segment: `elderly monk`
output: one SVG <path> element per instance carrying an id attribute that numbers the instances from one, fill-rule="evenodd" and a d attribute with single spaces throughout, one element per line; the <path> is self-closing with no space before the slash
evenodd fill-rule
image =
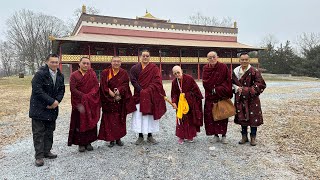
<path id="1" fill-rule="evenodd" d="M 250 59 L 248 53 L 242 53 L 240 56 L 240 66 L 236 67 L 233 72 L 233 86 L 236 92 L 235 99 L 235 105 L 237 112 L 235 116 L 234 123 L 241 125 L 242 129 L 241 133 L 243 138 L 239 142 L 239 144 L 244 144 L 249 141 L 247 134 L 247 129 L 250 125 L 250 144 L 255 147 L 256 143 L 256 137 L 257 127 L 263 124 L 263 120 L 262 113 L 259 96 L 264 90 L 266 88 L 266 84 L 259 71 L 250 65 Z"/>
<path id="2" fill-rule="evenodd" d="M 71 74 L 70 78 L 70 82 L 71 100 L 72 108 L 70 126 L 68 142 L 68 146 L 71 146 L 72 144 L 79 145 L 79 152 L 84 152 L 85 150 L 92 151 L 93 149 L 91 143 L 97 140 L 97 123 L 100 117 L 100 109 L 101 107 L 100 102 L 99 85 L 97 77 L 95 72 L 91 67 L 90 60 L 86 57 L 81 57 L 79 64 L 80 68 L 76 71 Z"/>
<path id="3" fill-rule="evenodd" d="M 203 97 L 199 88 L 194 79 L 189 75 L 183 74 L 182 70 L 180 66 L 174 66 L 172 70 L 173 74 L 175 78 L 172 82 L 171 96 L 174 109 L 180 109 L 179 105 L 183 106 L 180 101 L 181 101 L 180 96 L 183 95 L 186 100 L 185 104 L 189 107 L 187 112 L 183 113 L 181 118 L 177 117 L 176 130 L 176 136 L 179 138 L 178 143 L 182 145 L 185 139 L 188 142 L 193 142 L 193 138 L 197 136 L 197 132 L 200 132 L 200 128 L 203 124 L 202 101 Z"/>
<path id="4" fill-rule="evenodd" d="M 214 121 L 212 112 L 213 104 L 218 102 L 218 101 L 223 99 L 232 98 L 232 90 L 231 73 L 228 69 L 226 65 L 218 61 L 218 56 L 216 52 L 212 51 L 207 54 L 208 63 L 203 68 L 203 86 L 205 90 L 205 95 L 204 118 L 205 128 L 207 136 L 215 135 L 212 142 L 220 142 L 219 135 L 220 133 L 222 136 L 221 142 L 225 144 L 227 143 L 226 138 L 227 128 L 228 122 L 228 118 L 218 121 Z"/>
<path id="5" fill-rule="evenodd" d="M 103 114 L 102 115 L 98 139 L 108 141 L 110 141 L 109 147 L 112 147 L 116 144 L 123 147 L 124 143 L 120 139 L 125 136 L 127 132 L 126 129 L 126 120 L 127 114 L 131 113 L 136 110 L 131 91 L 129 85 L 129 78 L 128 74 L 125 70 L 121 68 L 121 61 L 119 56 L 113 56 L 111 62 L 111 66 L 106 69 L 102 71 L 101 75 L 100 86 L 100 92 L 102 107 Z"/>
<path id="6" fill-rule="evenodd" d="M 133 132 L 139 133 L 139 137 L 135 143 L 137 145 L 141 145 L 144 141 L 143 134 L 148 134 L 147 141 L 152 144 L 157 144 L 158 142 L 153 138 L 152 133 L 159 131 L 159 119 L 163 116 L 166 111 L 166 105 L 163 96 L 165 96 L 165 92 L 163 88 L 162 81 L 159 68 L 154 64 L 149 62 L 150 60 L 150 52 L 147 50 L 142 50 L 140 58 L 141 62 L 133 66 L 130 71 L 130 76 L 131 82 L 134 88 L 134 100 L 136 104 L 137 111 L 133 112 L 131 128 Z"/>

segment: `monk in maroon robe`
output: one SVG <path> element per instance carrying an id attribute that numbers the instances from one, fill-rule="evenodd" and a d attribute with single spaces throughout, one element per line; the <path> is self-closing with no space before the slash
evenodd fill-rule
<path id="1" fill-rule="evenodd" d="M 120 57 L 114 56 L 111 61 L 111 66 L 106 69 L 102 71 L 101 75 L 100 86 L 100 92 L 102 107 L 103 114 L 102 115 L 98 139 L 108 141 L 110 141 L 109 147 L 114 147 L 115 143 L 120 146 L 124 145 L 120 138 L 125 136 L 127 132 L 126 129 L 126 120 L 127 114 L 131 113 L 136 110 L 131 91 L 129 85 L 129 78 L 128 74 L 125 70 L 121 68 L 121 62 Z"/>
<path id="2" fill-rule="evenodd" d="M 226 143 L 226 137 L 228 121 L 228 118 L 223 120 L 218 121 L 214 121 L 212 113 L 213 103 L 217 103 L 218 101 L 223 99 L 232 98 L 232 91 L 231 74 L 226 65 L 218 61 L 218 57 L 216 52 L 212 51 L 207 54 L 208 62 L 203 68 L 203 84 L 205 91 L 204 119 L 206 134 L 209 135 L 215 135 L 213 142 L 219 142 L 220 140 L 218 134 L 222 134 L 221 142 L 225 144 Z"/>
<path id="3" fill-rule="evenodd" d="M 180 93 L 184 93 L 186 99 L 189 106 L 189 110 L 187 114 L 183 114 L 182 119 L 177 118 L 176 131 L 176 136 L 179 137 L 178 143 L 182 145 L 185 139 L 188 142 L 193 142 L 193 138 L 197 136 L 197 132 L 200 132 L 200 128 L 203 124 L 202 101 L 203 97 L 199 88 L 194 79 L 189 75 L 183 74 L 182 70 L 180 66 L 174 66 L 172 70 L 173 74 L 176 78 L 172 82 L 171 97 L 174 109 L 178 108 L 177 103 L 178 105 Z"/>
<path id="4" fill-rule="evenodd" d="M 70 126 L 68 142 L 68 146 L 71 146 L 72 144 L 79 145 L 79 152 L 83 152 L 86 150 L 90 151 L 93 150 L 91 143 L 97 139 L 97 123 L 100 117 L 100 109 L 101 107 L 100 102 L 99 85 L 97 77 L 95 72 L 91 68 L 91 64 L 89 59 L 85 57 L 80 59 L 79 67 L 80 66 L 79 70 L 72 73 L 70 77 L 70 82 L 71 100 L 72 108 Z"/>
<path id="5" fill-rule="evenodd" d="M 242 138 L 239 142 L 239 144 L 243 144 L 249 142 L 247 134 L 247 128 L 249 125 L 251 130 L 250 135 L 250 144 L 255 147 L 256 143 L 256 137 L 257 127 L 263 124 L 263 120 L 262 113 L 259 96 L 264 90 L 266 88 L 266 84 L 259 71 L 250 65 L 250 59 L 248 53 L 243 53 L 240 57 L 240 66 L 236 67 L 233 72 L 233 86 L 236 92 L 235 97 L 235 105 L 237 114 L 235 116 L 234 123 L 242 125 Z"/>
<path id="6" fill-rule="evenodd" d="M 153 138 L 152 133 L 159 131 L 159 119 L 163 116 L 166 111 L 166 105 L 163 96 L 165 96 L 165 92 L 163 88 L 162 81 L 159 68 L 154 64 L 149 62 L 150 60 L 150 53 L 146 50 L 142 50 L 140 58 L 141 62 L 133 66 L 130 71 L 130 76 L 131 82 L 134 87 L 134 100 L 136 104 L 137 111 L 133 112 L 132 124 L 131 125 L 131 130 L 137 133 L 139 133 L 139 137 L 135 144 L 138 145 L 142 144 L 144 141 L 143 134 L 148 134 L 147 142 L 154 144 L 159 143 Z"/>

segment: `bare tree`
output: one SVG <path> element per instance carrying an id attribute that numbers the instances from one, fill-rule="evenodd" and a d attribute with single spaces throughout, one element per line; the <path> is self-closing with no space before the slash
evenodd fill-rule
<path id="1" fill-rule="evenodd" d="M 221 20 L 215 17 L 210 17 L 202 15 L 200 12 L 197 12 L 195 15 L 189 16 L 189 22 L 190 24 L 201 25 L 211 26 L 228 27 L 233 27 L 233 23 L 231 18 L 229 17 L 225 17 Z"/>
<path id="2" fill-rule="evenodd" d="M 273 47 L 277 46 L 275 45 L 279 43 L 278 39 L 273 35 L 271 34 L 269 34 L 267 35 L 262 39 L 260 43 L 261 47 L 268 47 L 270 45 Z"/>
<path id="3" fill-rule="evenodd" d="M 5 42 L 0 42 L 0 55 L 1 63 L 3 70 L 5 74 L 5 76 L 9 76 L 13 75 L 15 71 L 14 69 L 14 65 L 15 55 L 13 49 L 10 45 L 9 43 Z"/>
<path id="4" fill-rule="evenodd" d="M 303 33 L 302 35 L 298 36 L 296 43 L 299 46 L 301 54 L 305 54 L 303 53 L 314 48 L 320 45 L 320 33 Z"/>
<path id="5" fill-rule="evenodd" d="M 7 20 L 7 24 L 8 28 L 6 33 L 8 41 L 14 48 L 18 57 L 20 65 L 20 71 L 24 71 L 26 65 L 31 71 L 33 75 L 36 69 L 41 65 L 44 58 L 51 50 L 51 43 L 48 36 L 60 37 L 66 35 L 66 28 L 62 20 L 55 17 L 46 15 L 39 13 L 34 13 L 28 10 L 22 10 L 17 12 L 11 17 Z"/>
<path id="6" fill-rule="evenodd" d="M 68 21 L 66 21 L 66 25 L 68 30 L 68 35 L 72 35 L 71 34 L 76 24 L 82 13 L 82 9 L 80 8 L 76 8 L 78 9 L 75 9 L 73 13 L 73 17 L 68 19 Z M 95 15 L 100 13 L 100 10 L 94 7 L 86 7 L 86 14 L 90 14 Z"/>

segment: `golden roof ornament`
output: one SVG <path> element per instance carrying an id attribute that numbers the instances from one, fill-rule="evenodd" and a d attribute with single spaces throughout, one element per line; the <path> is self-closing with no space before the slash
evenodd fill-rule
<path id="1" fill-rule="evenodd" d="M 234 21 L 234 28 L 237 28 L 237 23 L 238 22 Z"/>
<path id="2" fill-rule="evenodd" d="M 48 37 L 50 41 L 54 41 L 55 39 L 55 37 L 51 35 L 48 36 L 50 37 Z"/>
<path id="3" fill-rule="evenodd" d="M 86 14 L 86 6 L 84 5 L 82 5 L 82 13 L 85 14 Z"/>
<path id="4" fill-rule="evenodd" d="M 136 19 L 150 20 L 158 22 L 168 22 L 168 20 L 159 19 L 155 17 L 149 12 L 148 11 L 146 8 L 146 14 L 145 15 L 140 17 L 136 17 Z"/>

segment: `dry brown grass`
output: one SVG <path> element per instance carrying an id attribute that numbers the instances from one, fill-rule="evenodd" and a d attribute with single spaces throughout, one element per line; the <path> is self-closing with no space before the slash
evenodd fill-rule
<path id="1" fill-rule="evenodd" d="M 27 76 L 24 78 L 13 77 L 5 78 L 0 78 L 0 97 L 1 101 L 0 116 L 0 149 L 4 146 L 12 143 L 21 138 L 31 135 L 31 121 L 28 114 L 29 112 L 29 106 L 31 91 L 31 84 L 32 76 Z M 64 107 L 68 107 L 70 102 L 70 94 L 66 86 L 66 97 L 60 105 Z M 62 112 L 70 109 L 68 108 L 63 108 Z"/>
<path id="2" fill-rule="evenodd" d="M 320 179 L 320 139 L 318 134 L 320 127 L 319 119 L 320 113 L 320 93 L 315 93 L 308 99 L 291 99 L 286 101 L 282 101 L 277 103 L 273 103 L 272 108 L 265 108 L 269 110 L 264 112 L 265 125 L 262 134 L 266 135 L 265 144 L 270 144 L 270 142 L 275 142 L 276 146 L 275 148 L 279 155 L 285 157 L 288 164 L 296 173 L 301 174 L 311 179 Z M 269 89 L 268 93 L 276 90 L 274 89 Z M 277 93 L 280 89 L 276 89 Z M 307 87 L 299 87 L 302 88 L 309 88 Z"/>

